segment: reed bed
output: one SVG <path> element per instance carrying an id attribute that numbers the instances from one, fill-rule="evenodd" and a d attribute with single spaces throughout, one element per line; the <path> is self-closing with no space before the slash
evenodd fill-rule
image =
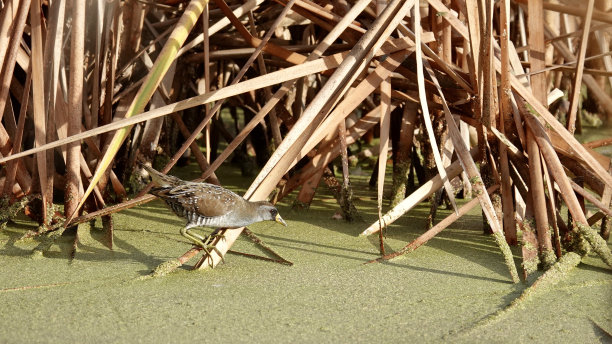
<path id="1" fill-rule="evenodd" d="M 151 201 L 137 162 L 152 162 L 165 173 L 178 163 L 196 162 L 202 173 L 197 179 L 219 184 L 215 170 L 230 158 L 240 163 L 245 177 L 253 180 L 244 198 L 277 202 L 296 190 L 295 207 L 308 207 L 318 187 L 331 187 L 346 222 L 360 218 L 353 203 L 349 169 L 367 145 L 377 158 L 370 183 L 377 186 L 379 220 L 362 226 L 361 235 L 379 235 L 381 262 L 414 251 L 475 206 L 482 208 L 485 231 L 493 235 L 514 283 L 539 269 L 547 271 L 531 287 L 555 283 L 592 251 L 612 268 L 612 257 L 607 241 L 611 226 L 612 160 L 594 149 L 611 144 L 610 138 L 580 144 L 575 136 L 594 122 L 608 130 L 612 124 L 611 3 L 591 0 L 576 6 L 577 1 L 395 0 L 274 0 L 109 1 L 4 0 L 0 14 L 0 155 L 0 187 L 3 225 L 23 211 L 41 226 L 24 236 L 58 237 L 67 228 L 101 217 L 112 249 L 113 213 Z M 385 252 L 384 230 L 423 200 L 432 206 L 425 234 L 396 252 Z M 217 249 L 201 258 L 198 267 L 215 267 L 241 233 L 241 229 L 228 231 L 213 241 Z M 157 270 L 156 275 L 167 273 L 199 253 L 196 248 Z M 455 212 L 435 224 L 436 210 L 444 202 Z M 517 268 L 510 246 L 521 246 L 522 264 Z M 385 184 L 388 165 L 392 163 L 392 184 Z M 332 165 L 337 158 L 341 178 L 337 178 Z M 384 212 L 386 194 L 392 205 Z M 458 204 L 458 197 L 474 199 Z"/>

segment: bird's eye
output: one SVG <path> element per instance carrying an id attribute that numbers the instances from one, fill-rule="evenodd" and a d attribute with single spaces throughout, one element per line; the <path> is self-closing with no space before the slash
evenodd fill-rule
<path id="1" fill-rule="evenodd" d="M 273 218 L 274 217 L 278 214 L 278 211 L 275 209 L 271 209 L 270 212 Z"/>

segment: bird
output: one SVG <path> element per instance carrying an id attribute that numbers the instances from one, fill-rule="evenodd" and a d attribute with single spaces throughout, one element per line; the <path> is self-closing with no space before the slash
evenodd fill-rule
<path id="1" fill-rule="evenodd" d="M 186 225 L 181 229 L 180 233 L 194 244 L 209 252 L 208 240 L 218 232 L 215 232 L 206 239 L 190 230 L 195 227 L 226 228 L 230 229 L 243 227 L 258 222 L 268 220 L 275 221 L 287 227 L 287 224 L 280 215 L 276 207 L 267 201 L 252 202 L 229 190 L 217 185 L 201 182 L 194 182 L 182 180 L 174 176 L 164 174 L 141 162 L 142 167 L 148 172 L 154 185 L 149 192 L 162 199 L 177 216 L 186 219 Z"/>

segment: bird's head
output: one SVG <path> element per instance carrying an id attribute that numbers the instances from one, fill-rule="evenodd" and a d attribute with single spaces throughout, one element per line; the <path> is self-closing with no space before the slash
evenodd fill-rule
<path id="1" fill-rule="evenodd" d="M 259 217 L 263 220 L 269 220 L 277 222 L 287 227 L 287 223 L 283 220 L 278 211 L 277 208 L 270 203 L 268 202 L 262 202 L 261 204 L 260 202 L 258 209 L 258 213 Z"/>

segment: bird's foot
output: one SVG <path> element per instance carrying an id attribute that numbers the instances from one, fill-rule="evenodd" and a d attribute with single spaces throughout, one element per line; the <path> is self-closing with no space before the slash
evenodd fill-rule
<path id="1" fill-rule="evenodd" d="M 211 241 L 218 238 L 220 240 L 218 241 L 225 240 L 225 236 L 224 232 L 220 231 L 216 231 L 209 235 L 210 241 Z"/>
<path id="2" fill-rule="evenodd" d="M 215 252 L 221 259 L 225 263 L 224 258 L 220 250 L 216 248 L 216 244 L 213 243 L 215 238 L 220 235 L 216 232 L 214 232 L 210 235 L 205 238 L 197 234 L 190 231 L 190 227 L 188 226 L 181 230 L 181 234 L 186 238 L 199 247 L 206 253 L 205 257 L 211 257 L 212 252 Z M 210 260 L 212 265 L 212 258 L 211 260 Z"/>
<path id="3" fill-rule="evenodd" d="M 212 252 L 215 252 L 221 259 L 221 261 L 225 263 L 224 258 L 222 254 L 216 246 L 212 244 L 212 241 L 209 237 L 205 242 L 203 242 L 199 240 L 195 242 L 196 246 L 199 246 L 205 252 L 207 256 L 211 256 Z"/>

